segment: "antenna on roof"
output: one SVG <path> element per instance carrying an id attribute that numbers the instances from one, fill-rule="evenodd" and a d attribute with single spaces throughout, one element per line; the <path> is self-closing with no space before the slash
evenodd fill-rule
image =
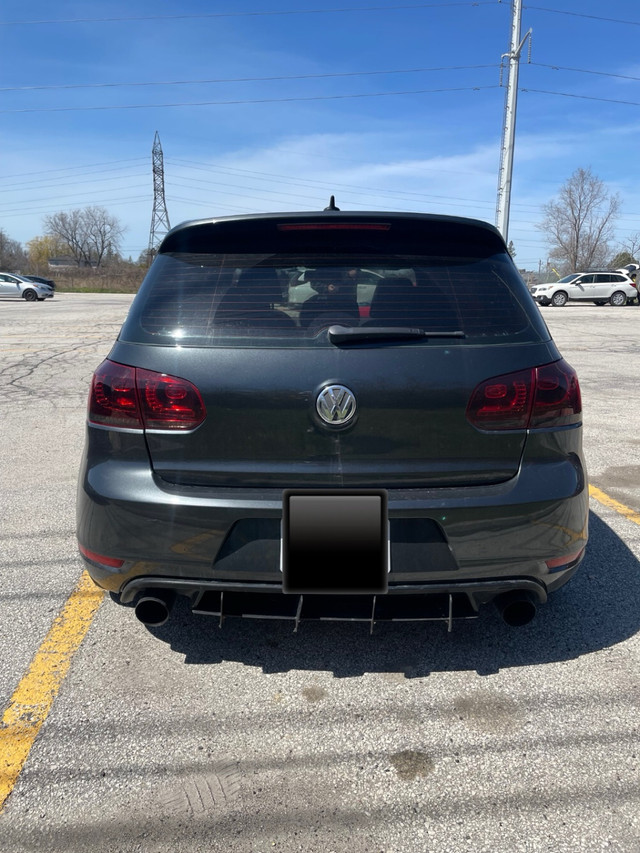
<path id="1" fill-rule="evenodd" d="M 341 209 L 336 206 L 335 201 L 335 196 L 331 194 L 329 205 L 323 210 L 328 211 L 338 211 Z"/>

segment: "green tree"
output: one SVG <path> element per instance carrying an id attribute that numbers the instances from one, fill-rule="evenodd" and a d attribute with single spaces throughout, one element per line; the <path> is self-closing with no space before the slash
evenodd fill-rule
<path id="1" fill-rule="evenodd" d="M 620 268 L 633 263 L 637 263 L 637 261 L 633 255 L 627 250 L 622 250 L 615 255 L 611 261 L 611 267 L 615 269 Z"/>
<path id="2" fill-rule="evenodd" d="M 640 232 L 631 235 L 620 245 L 618 253 L 612 261 L 612 267 L 615 263 L 615 268 L 624 266 L 629 263 L 639 263 L 640 253 Z"/>
<path id="3" fill-rule="evenodd" d="M 33 272 L 43 273 L 48 270 L 49 260 L 51 258 L 71 254 L 67 245 L 58 239 L 49 235 L 35 237 L 26 244 L 27 248 L 29 267 Z"/>

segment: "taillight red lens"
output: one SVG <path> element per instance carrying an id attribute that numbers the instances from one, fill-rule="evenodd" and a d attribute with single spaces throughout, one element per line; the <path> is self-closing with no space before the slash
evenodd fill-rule
<path id="1" fill-rule="evenodd" d="M 578 423 L 581 419 L 582 406 L 580 389 L 576 372 L 564 361 L 564 360 L 537 368 L 536 394 L 529 426 L 533 428 L 567 425 Z"/>
<path id="2" fill-rule="evenodd" d="M 202 423 L 206 415 L 203 400 L 197 388 L 186 380 L 164 374 L 119 364 L 106 359 L 94 373 L 89 400 L 88 415 L 89 422 L 116 428 L 167 430 L 192 430 Z"/>
<path id="3" fill-rule="evenodd" d="M 141 369 L 136 369 L 137 386 L 139 391 L 144 423 L 146 428 L 157 430 L 192 430 L 205 420 L 205 408 L 199 392 L 195 386 L 186 380 Z"/>
<path id="4" fill-rule="evenodd" d="M 105 360 L 94 373 L 89 399 L 88 416 L 89 422 L 119 428 L 142 429 L 143 425 L 141 419 L 136 388 L 135 369 L 128 366 Z"/>
<path id="5" fill-rule="evenodd" d="M 580 423 L 582 410 L 580 390 L 576 372 L 563 360 L 536 368 L 503 375 L 486 380 L 475 388 L 467 408 L 467 419 L 476 427 L 487 431 L 551 427 Z"/>
<path id="6" fill-rule="evenodd" d="M 467 417 L 474 426 L 487 430 L 524 429 L 528 426 L 533 397 L 534 373 L 532 369 L 499 376 L 485 381 L 476 388 L 467 407 Z"/>

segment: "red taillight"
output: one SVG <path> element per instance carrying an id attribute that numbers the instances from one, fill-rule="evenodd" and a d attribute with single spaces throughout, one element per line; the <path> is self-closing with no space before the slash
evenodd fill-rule
<path id="1" fill-rule="evenodd" d="M 487 431 L 551 427 L 580 423 L 582 409 L 579 385 L 576 373 L 563 359 L 551 364 L 499 376 L 483 381 L 474 391 L 467 408 L 467 417 L 473 426 Z"/>
<path id="2" fill-rule="evenodd" d="M 576 372 L 562 359 L 562 361 L 536 368 L 537 379 L 536 392 L 530 424 L 530 428 L 568 425 L 580 422 L 582 409 L 580 388 Z"/>
<path id="3" fill-rule="evenodd" d="M 89 422 L 117 428 L 165 430 L 193 430 L 205 419 L 206 411 L 200 393 L 194 385 L 186 380 L 164 374 L 119 364 L 106 359 L 96 371 L 93 378 L 89 400 L 88 415 Z"/>
<path id="4" fill-rule="evenodd" d="M 137 393 L 134 368 L 105 360 L 94 373 L 89 399 L 88 418 L 90 422 L 98 424 L 120 428 L 143 429 Z"/>
<path id="5" fill-rule="evenodd" d="M 192 430 L 204 421 L 205 413 L 204 404 L 197 388 L 187 380 L 136 368 L 136 378 L 143 415 L 144 424 L 147 429 L 162 430 Z"/>
<path id="6" fill-rule="evenodd" d="M 487 430 L 524 429 L 528 426 L 533 398 L 534 378 L 534 370 L 530 369 L 523 371 L 504 375 L 487 380 L 479 385 L 474 391 L 467 409 L 467 418 L 474 426 Z"/>

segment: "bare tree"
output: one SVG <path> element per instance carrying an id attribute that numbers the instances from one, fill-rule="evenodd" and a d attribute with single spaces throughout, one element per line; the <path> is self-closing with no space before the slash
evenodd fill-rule
<path id="1" fill-rule="evenodd" d="M 588 169 L 578 168 L 560 189 L 558 198 L 543 206 L 544 220 L 537 226 L 546 236 L 550 245 L 550 258 L 565 270 L 578 271 L 605 265 L 610 255 L 610 243 L 614 235 L 614 222 L 620 210 L 621 203 L 618 195 L 609 193 L 604 183 Z"/>
<path id="2" fill-rule="evenodd" d="M 101 207 L 89 207 L 68 212 L 61 212 L 44 218 L 44 225 L 46 233 L 67 245 L 74 259 L 79 266 L 99 267 L 106 258 L 118 256 L 120 242 L 125 230 L 117 218 L 110 216 L 107 210 Z"/>
<path id="3" fill-rule="evenodd" d="M 0 228 L 0 269 L 9 271 L 21 269 L 26 262 L 27 256 L 20 242 L 11 238 Z"/>

